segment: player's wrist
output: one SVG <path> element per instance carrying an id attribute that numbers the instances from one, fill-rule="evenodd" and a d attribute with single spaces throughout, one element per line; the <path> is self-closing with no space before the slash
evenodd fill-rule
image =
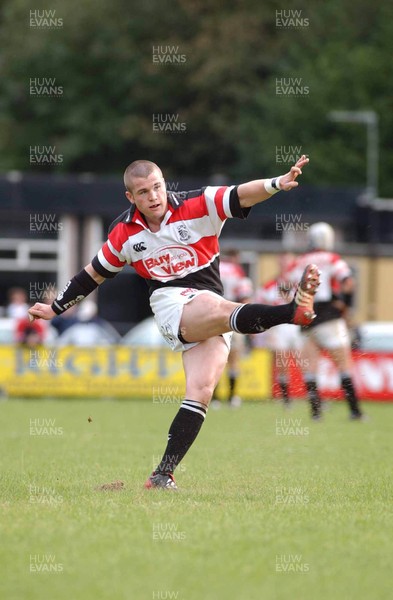
<path id="1" fill-rule="evenodd" d="M 273 195 L 280 191 L 281 191 L 280 182 L 281 177 L 279 176 L 280 177 L 275 177 L 271 179 L 265 179 L 264 182 L 264 186 L 266 191 L 271 195 Z"/>

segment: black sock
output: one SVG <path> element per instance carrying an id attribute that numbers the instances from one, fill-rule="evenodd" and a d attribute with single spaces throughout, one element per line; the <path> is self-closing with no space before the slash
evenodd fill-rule
<path id="1" fill-rule="evenodd" d="M 176 467 L 182 460 L 196 438 L 204 421 L 207 411 L 206 407 L 202 403 L 185 399 L 182 404 L 170 427 L 168 435 L 168 443 L 160 463 L 154 473 L 172 473 Z"/>
<path id="2" fill-rule="evenodd" d="M 319 394 L 317 389 L 316 380 L 314 379 L 307 379 L 305 383 L 307 388 L 308 395 L 311 407 L 312 416 L 319 416 L 321 408 L 321 402 Z"/>
<path id="3" fill-rule="evenodd" d="M 361 416 L 361 411 L 359 407 L 358 399 L 354 388 L 353 383 L 351 376 L 342 373 L 341 378 L 341 382 L 342 388 L 345 394 L 345 397 L 350 409 L 352 415 L 357 416 Z"/>
<path id="4" fill-rule="evenodd" d="M 236 308 L 230 316 L 230 326 L 232 330 L 239 333 L 248 334 L 259 333 L 274 326 L 284 323 L 290 323 L 294 315 L 296 304 L 293 302 L 279 306 L 272 306 L 261 304 L 246 304 Z"/>
<path id="5" fill-rule="evenodd" d="M 237 379 L 237 375 L 232 373 L 229 376 L 229 390 L 228 401 L 230 401 L 232 397 L 233 395 L 234 397 L 236 387 Z"/>
<path id="6" fill-rule="evenodd" d="M 278 380 L 278 381 L 281 391 L 281 393 L 284 404 L 289 404 L 289 399 L 288 382 L 281 379 Z"/>

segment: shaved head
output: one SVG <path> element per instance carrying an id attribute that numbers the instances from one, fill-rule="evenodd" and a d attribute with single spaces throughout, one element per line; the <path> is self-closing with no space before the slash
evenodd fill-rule
<path id="1" fill-rule="evenodd" d="M 132 186 L 132 182 L 134 178 L 147 178 L 152 172 L 156 171 L 162 176 L 161 169 L 153 162 L 146 160 L 138 160 L 131 163 L 126 169 L 124 175 L 124 183 L 127 190 L 131 192 Z"/>

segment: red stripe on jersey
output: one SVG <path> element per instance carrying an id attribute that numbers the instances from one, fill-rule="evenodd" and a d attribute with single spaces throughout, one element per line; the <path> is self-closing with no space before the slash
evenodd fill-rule
<path id="1" fill-rule="evenodd" d="M 224 194 L 227 188 L 228 187 L 222 187 L 216 192 L 214 200 L 217 211 L 219 218 L 223 221 L 227 219 L 227 216 L 224 211 L 223 206 L 223 200 Z"/>
<path id="2" fill-rule="evenodd" d="M 331 253 L 331 255 L 330 259 L 332 264 L 333 264 L 338 261 L 342 260 L 341 256 L 337 254 Z"/>
<path id="3" fill-rule="evenodd" d="M 106 241 L 102 248 L 103 254 L 106 259 L 112 266 L 117 267 L 123 267 L 125 264 L 125 262 L 120 261 L 118 257 L 113 254 L 109 247 L 107 242 Z"/>
<path id="4" fill-rule="evenodd" d="M 142 214 L 136 206 L 134 208 L 134 212 L 132 216 L 131 222 L 134 223 L 138 226 L 140 224 L 136 223 L 138 220 L 142 222 L 144 221 Z M 116 227 L 116 229 L 124 225 L 123 223 L 119 223 Z"/>
<path id="5" fill-rule="evenodd" d="M 134 224 L 118 223 L 109 234 L 108 238 L 113 246 L 117 251 L 121 253 L 124 243 L 128 240 L 129 236 L 139 232 L 143 230 L 142 226 L 138 224 Z"/>
<path id="6" fill-rule="evenodd" d="M 211 261 L 211 260 L 219 251 L 219 245 L 218 240 L 216 236 L 208 236 L 203 238 L 196 243 L 189 245 L 195 249 L 198 255 L 199 265 L 205 264 Z"/>
<path id="7" fill-rule="evenodd" d="M 169 204 L 169 210 L 171 210 L 172 214 L 168 222 L 173 223 L 178 221 L 198 219 L 208 215 L 208 210 L 206 205 L 206 201 L 203 195 L 201 195 L 189 199 L 185 201 L 179 208 L 173 209 Z"/>

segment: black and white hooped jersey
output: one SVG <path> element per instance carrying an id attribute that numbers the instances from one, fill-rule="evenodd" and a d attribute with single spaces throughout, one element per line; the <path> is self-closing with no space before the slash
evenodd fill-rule
<path id="1" fill-rule="evenodd" d="M 110 227 L 107 241 L 92 261 L 93 268 L 104 277 L 113 277 L 124 268 L 126 264 L 132 265 L 138 274 L 147 280 L 151 293 L 158 288 L 166 286 L 186 287 L 211 290 L 222 295 L 223 289 L 219 273 L 219 249 L 218 238 L 225 220 L 232 217 L 246 218 L 251 208 L 241 208 L 236 186 L 209 187 L 198 190 L 178 193 L 168 192 L 168 208 L 158 232 L 152 232 L 148 227 L 142 215 L 134 204 L 114 221 Z"/>

